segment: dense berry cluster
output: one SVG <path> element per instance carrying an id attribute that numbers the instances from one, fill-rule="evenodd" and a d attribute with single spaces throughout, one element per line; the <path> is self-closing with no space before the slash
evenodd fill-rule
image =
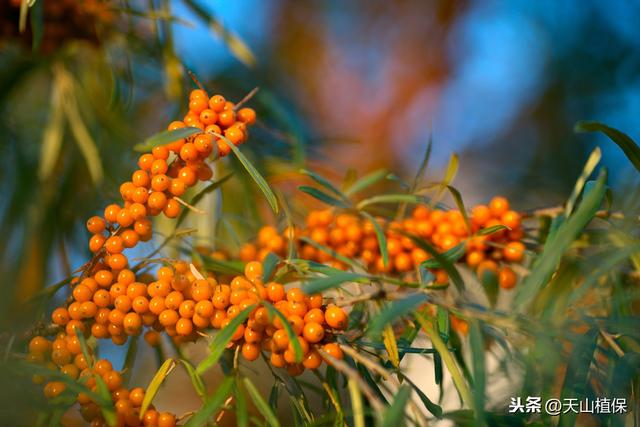
<path id="1" fill-rule="evenodd" d="M 212 278 L 197 278 L 186 263 L 180 262 L 158 269 L 156 281 L 146 280 L 131 269 L 125 251 L 152 237 L 152 224 L 150 217 L 163 213 L 170 218 L 176 218 L 181 212 L 181 195 L 198 182 L 210 179 L 213 173 L 205 161 L 216 151 L 220 157 L 231 152 L 228 143 L 217 136 L 222 134 L 235 145 L 246 141 L 248 125 L 255 123 L 255 112 L 247 107 L 234 111 L 235 105 L 218 95 L 209 98 L 203 90 L 193 90 L 190 96 L 189 112 L 182 121 L 173 121 L 168 130 L 189 126 L 205 131 L 168 144 L 154 147 L 152 151 L 139 157 L 138 167 L 130 179 L 119 187 L 123 203 L 108 205 L 103 215 L 90 218 L 86 225 L 90 233 L 89 248 L 95 255 L 81 276 L 73 279 L 71 297 L 64 306 L 56 308 L 51 315 L 52 322 L 63 330 L 51 341 L 38 335 L 30 343 L 28 361 L 48 363 L 74 378 L 87 376 L 85 384 L 95 390 L 95 374 L 101 375 L 110 390 L 122 425 L 141 425 L 135 413 L 141 401 L 141 389 L 128 390 L 121 387 L 121 377 L 106 360 L 97 361 L 94 367 L 82 353 L 76 332 L 101 339 L 109 338 L 116 344 L 124 344 L 130 335 L 140 335 L 146 327 L 145 340 L 155 346 L 161 340 L 157 331 L 164 331 L 178 341 L 197 338 L 196 331 L 212 327 L 224 327 L 238 310 L 237 303 L 217 310 L 213 305 L 221 300 L 218 290 L 229 289 L 228 297 L 242 295 L 239 290 L 234 294 L 230 285 L 220 285 Z M 144 425 L 172 426 L 176 423 L 174 415 L 151 410 L 144 414 Z M 95 425 L 102 425 L 101 415 L 92 409 L 97 406 L 80 393 L 78 400 L 84 407 L 83 412 Z M 45 384 L 45 396 L 54 397 L 66 390 L 63 382 L 54 381 Z M 248 346 L 242 353 L 251 356 L 252 347 Z"/>
<path id="2" fill-rule="evenodd" d="M 304 241 L 303 236 L 350 259 L 359 259 L 371 272 L 401 274 L 409 272 L 431 257 L 429 253 L 417 245 L 410 235 L 423 239 L 442 253 L 464 243 L 465 253 L 464 261 L 482 277 L 486 271 L 497 275 L 500 286 L 507 289 L 516 285 L 516 274 L 505 263 L 522 261 L 525 249 L 521 240 L 524 234 L 521 224 L 521 217 L 517 212 L 510 209 L 508 200 L 502 197 L 494 197 L 488 205 L 477 205 L 471 211 L 468 227 L 460 211 L 435 209 L 422 205 L 416 207 L 409 218 L 386 223 L 381 219 L 377 220 L 385 231 L 389 261 L 386 266 L 381 255 L 374 225 L 370 221 L 348 213 L 335 214 L 329 209 L 310 212 L 306 219 L 306 228 L 298 230 L 287 229 L 280 234 L 273 226 L 265 226 L 259 231 L 257 241 L 245 244 L 240 251 L 240 258 L 245 261 L 263 259 L 270 251 L 283 256 L 287 249 L 288 239 L 295 239 L 301 258 L 327 263 L 338 268 L 347 268 L 330 253 Z M 508 228 L 485 235 L 478 235 L 479 230 L 502 224 Z M 437 283 L 445 283 L 449 280 L 445 270 L 433 269 Z"/>

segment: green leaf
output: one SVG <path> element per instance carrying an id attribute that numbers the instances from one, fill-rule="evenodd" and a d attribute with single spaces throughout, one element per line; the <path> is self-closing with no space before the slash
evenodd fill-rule
<path id="1" fill-rule="evenodd" d="M 316 182 L 346 201 L 348 200 L 346 196 L 330 182 L 326 179 L 318 174 L 312 171 L 304 169 L 301 169 L 300 172 L 310 177 Z"/>
<path id="2" fill-rule="evenodd" d="M 596 121 L 580 121 L 575 126 L 574 130 L 577 132 L 601 132 L 608 136 L 611 140 L 619 146 L 630 161 L 639 172 L 640 170 L 640 148 L 629 136 L 622 132 Z"/>
<path id="3" fill-rule="evenodd" d="M 301 346 L 294 331 L 286 317 L 277 309 L 271 304 L 263 300 L 262 304 L 268 311 L 270 319 L 275 316 L 280 319 L 287 334 L 289 341 L 292 346 L 294 351 L 295 361 L 298 363 L 302 362 L 303 354 Z"/>
<path id="4" fill-rule="evenodd" d="M 98 393 L 101 397 L 102 401 L 99 405 L 102 414 L 108 426 L 113 427 L 117 426 L 117 418 L 115 410 L 112 399 L 112 395 L 105 382 L 101 376 L 96 373 L 94 376 L 96 383 Z"/>
<path id="5" fill-rule="evenodd" d="M 59 157 L 63 141 L 64 129 L 64 101 L 61 86 L 56 78 L 53 84 L 50 99 L 50 106 L 49 119 L 43 133 L 38 174 L 39 179 L 43 181 L 47 180 L 53 172 Z"/>
<path id="6" fill-rule="evenodd" d="M 206 426 L 212 417 L 222 406 L 229 395 L 231 394 L 234 383 L 234 377 L 228 376 L 223 380 L 215 393 L 206 400 L 202 407 L 191 416 L 185 426 L 186 427 L 197 427 Z"/>
<path id="7" fill-rule="evenodd" d="M 238 159 L 261 190 L 265 196 L 270 206 L 275 213 L 278 213 L 278 209 L 277 200 L 273 192 L 268 184 L 262 176 L 253 165 L 229 139 L 222 135 L 214 132 L 209 132 L 224 141 L 231 149 Z"/>
<path id="8" fill-rule="evenodd" d="M 401 386 L 395 394 L 395 399 L 382 416 L 382 421 L 380 425 L 382 427 L 396 427 L 405 424 L 405 408 L 410 397 L 411 392 L 411 388 L 407 386 Z"/>
<path id="9" fill-rule="evenodd" d="M 140 419 L 144 418 L 144 414 L 149 407 L 162 384 L 167 377 L 175 367 L 176 363 L 174 359 L 169 358 L 162 364 L 150 382 L 146 389 L 142 404 L 140 410 Z"/>
<path id="10" fill-rule="evenodd" d="M 400 360 L 398 347 L 394 331 L 391 325 L 387 324 L 387 325 L 383 327 L 382 334 L 383 343 L 389 357 L 389 359 L 394 368 L 398 368 L 399 366 Z"/>
<path id="11" fill-rule="evenodd" d="M 133 149 L 138 152 L 147 152 L 153 149 L 154 147 L 168 144 L 198 133 L 204 132 L 200 129 L 195 127 L 184 127 L 179 129 L 163 131 L 156 134 L 146 139 L 144 142 L 134 145 Z"/>
<path id="12" fill-rule="evenodd" d="M 475 414 L 475 426 L 481 426 L 485 425 L 484 405 L 485 399 L 485 385 L 486 381 L 485 366 L 485 350 L 483 337 L 479 322 L 473 319 L 470 323 L 470 339 L 473 373 L 473 391 Z"/>
<path id="13" fill-rule="evenodd" d="M 428 252 L 437 263 L 442 268 L 446 271 L 450 279 L 455 285 L 459 292 L 463 292 L 465 285 L 459 273 L 453 264 L 442 254 L 436 249 L 424 240 L 408 233 L 400 231 L 400 233 L 410 238 L 418 246 Z M 454 246 L 450 251 L 457 249 Z M 450 252 L 448 251 L 444 253 Z"/>
<path id="14" fill-rule="evenodd" d="M 449 263 L 453 263 L 458 261 L 463 257 L 466 251 L 466 246 L 465 241 L 448 250 L 442 253 L 441 254 L 441 258 L 445 260 Z M 424 261 L 421 265 L 421 267 L 429 269 L 443 268 L 443 264 L 441 263 L 441 259 L 431 258 Z"/>
<path id="15" fill-rule="evenodd" d="M 83 334 L 79 329 L 80 328 L 74 328 L 74 332 L 79 341 L 81 348 L 82 353 L 89 367 L 93 367 L 93 359 L 90 354 L 88 346 L 85 338 Z"/>
<path id="16" fill-rule="evenodd" d="M 471 227 L 466 209 L 464 204 L 460 193 L 457 189 L 450 185 L 447 185 L 446 189 L 447 188 L 453 197 L 457 207 L 461 214 L 465 223 L 467 229 L 470 234 L 471 232 Z"/>
<path id="17" fill-rule="evenodd" d="M 443 182 L 445 186 L 449 186 L 449 185 L 455 178 L 457 174 L 459 166 L 459 158 L 457 154 L 453 153 L 450 158 L 449 163 L 446 170 L 444 180 Z"/>
<path id="18" fill-rule="evenodd" d="M 435 403 L 431 401 L 425 393 L 414 383 L 406 376 L 401 373 L 397 374 L 401 377 L 403 382 L 407 382 L 413 389 L 417 393 L 425 408 L 437 418 L 441 420 L 443 413 L 442 407 Z"/>
<path id="19" fill-rule="evenodd" d="M 411 192 L 415 191 L 415 189 L 419 186 L 422 179 L 427 168 L 429 162 L 432 149 L 433 138 L 433 134 L 431 132 L 429 139 L 423 158 L 417 171 L 414 177 L 411 187 Z"/>
<path id="20" fill-rule="evenodd" d="M 235 317 L 231 320 L 227 326 L 216 333 L 209 347 L 211 351 L 209 355 L 197 366 L 196 371 L 200 375 L 209 369 L 217 363 L 224 352 L 228 344 L 231 340 L 237 328 L 245 321 L 256 306 L 255 304 L 244 309 Z"/>
<path id="21" fill-rule="evenodd" d="M 326 204 L 343 208 L 347 208 L 348 204 L 341 200 L 337 199 L 318 189 L 313 187 L 303 185 L 298 187 L 299 190 L 305 193 L 310 195 Z"/>
<path id="22" fill-rule="evenodd" d="M 324 291 L 333 288 L 337 287 L 343 283 L 363 278 L 361 274 L 350 272 L 341 272 L 323 278 L 312 280 L 303 286 L 303 291 L 307 294 L 311 294 Z"/>
<path id="23" fill-rule="evenodd" d="M 424 203 L 426 199 L 421 196 L 409 194 L 384 194 L 365 199 L 358 203 L 357 209 L 360 210 L 367 206 L 375 204 L 388 203 L 410 203 L 417 204 Z"/>
<path id="24" fill-rule="evenodd" d="M 235 261 L 228 261 L 216 259 L 209 256 L 200 254 L 198 252 L 195 256 L 202 264 L 205 269 L 208 270 L 221 273 L 235 275 L 242 274 L 244 270 L 242 266 L 243 263 Z"/>
<path id="25" fill-rule="evenodd" d="M 478 231 L 476 234 L 480 236 L 490 235 L 500 231 L 503 230 L 511 230 L 510 228 L 504 225 L 497 224 L 499 225 L 496 225 L 484 228 Z"/>
<path id="26" fill-rule="evenodd" d="M 268 282 L 272 276 L 276 266 L 280 263 L 281 259 L 275 253 L 269 252 L 263 262 L 263 274 L 262 279 L 264 283 Z"/>
<path id="27" fill-rule="evenodd" d="M 386 236 L 380 225 L 376 219 L 368 213 L 361 211 L 360 214 L 370 221 L 374 227 L 375 232 L 377 237 L 378 243 L 384 266 L 387 267 L 389 264 L 389 258 L 388 253 Z"/>
<path id="28" fill-rule="evenodd" d="M 179 359 L 180 362 L 185 369 L 197 394 L 201 397 L 204 402 L 207 394 L 205 385 L 203 380 L 201 376 L 196 372 L 196 368 L 189 361 L 185 359 Z"/>
<path id="29" fill-rule="evenodd" d="M 250 379 L 245 377 L 243 381 L 245 387 L 251 396 L 253 403 L 264 418 L 267 423 L 270 427 L 279 427 L 280 425 L 276 415 L 271 408 L 271 406 L 266 402 Z"/>
<path id="30" fill-rule="evenodd" d="M 379 337 L 385 327 L 401 317 L 410 314 L 418 306 L 428 300 L 428 296 L 423 293 L 414 293 L 400 300 L 393 301 L 389 303 L 374 317 L 370 320 L 367 335 L 370 337 L 375 338 Z"/>
<path id="31" fill-rule="evenodd" d="M 588 225 L 595 215 L 603 199 L 606 188 L 606 171 L 603 169 L 594 185 L 586 184 L 583 199 L 576 209 L 574 214 L 560 225 L 554 233 L 549 235 L 542 251 L 535 261 L 530 274 L 526 276 L 518 288 L 514 301 L 514 305 L 520 312 L 524 311 L 532 300 L 548 282 L 564 254 L 586 226 Z"/>
<path id="32" fill-rule="evenodd" d="M 571 195 L 566 204 L 565 214 L 566 218 L 570 216 L 587 180 L 598 164 L 601 158 L 601 151 L 599 147 L 596 147 L 590 155 L 586 163 L 580 176 L 575 184 Z"/>
<path id="33" fill-rule="evenodd" d="M 351 404 L 353 412 L 354 427 L 365 427 L 365 421 L 363 403 L 361 394 L 356 381 L 349 377 L 348 382 L 347 382 L 351 400 Z"/>
<path id="34" fill-rule="evenodd" d="M 380 169 L 372 172 L 368 174 L 357 180 L 347 187 L 344 193 L 347 197 L 362 191 L 367 188 L 375 184 L 383 179 L 388 175 L 388 171 L 384 169 Z"/>
<path id="35" fill-rule="evenodd" d="M 235 403 L 236 425 L 240 427 L 248 427 L 249 417 L 247 402 L 246 397 L 239 376 L 235 376 L 235 385 L 234 389 Z"/>
<path id="36" fill-rule="evenodd" d="M 299 240 L 308 244 L 323 252 L 330 254 L 334 258 L 346 264 L 355 269 L 363 267 L 357 263 L 357 262 L 339 253 L 333 249 L 327 246 L 321 244 L 308 237 L 304 236 L 299 238 Z"/>

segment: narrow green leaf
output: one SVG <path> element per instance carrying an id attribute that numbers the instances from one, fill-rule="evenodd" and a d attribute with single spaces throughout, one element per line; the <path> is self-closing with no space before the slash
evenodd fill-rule
<path id="1" fill-rule="evenodd" d="M 147 152 L 153 149 L 154 147 L 168 144 L 198 133 L 204 132 L 200 129 L 195 127 L 184 127 L 179 129 L 163 131 L 156 134 L 146 139 L 144 142 L 134 145 L 133 149 L 138 152 Z"/>
<path id="2" fill-rule="evenodd" d="M 248 417 L 249 417 L 247 401 L 239 376 L 235 376 L 235 385 L 234 389 L 235 403 L 236 425 L 239 427 L 248 427 L 249 420 Z"/>
<path id="3" fill-rule="evenodd" d="M 221 273 L 234 275 L 243 274 L 243 263 L 235 261 L 228 261 L 216 259 L 209 256 L 200 254 L 196 254 L 195 256 L 202 264 L 205 269 L 208 270 Z"/>
<path id="4" fill-rule="evenodd" d="M 347 208 L 348 204 L 343 201 L 333 197 L 322 191 L 316 188 L 302 185 L 298 187 L 299 190 L 305 193 L 310 195 L 318 200 L 319 200 L 326 204 L 343 208 Z"/>
<path id="5" fill-rule="evenodd" d="M 503 230 L 510 230 L 510 228 L 504 225 L 496 225 L 484 228 L 478 231 L 476 234 L 480 236 L 490 235 L 500 231 Z"/>
<path id="6" fill-rule="evenodd" d="M 349 272 L 344 272 L 340 271 L 339 273 L 322 278 L 309 281 L 303 287 L 303 291 L 307 294 L 311 294 L 324 291 L 333 288 L 337 287 L 343 283 L 363 278 L 361 274 Z"/>
<path id="7" fill-rule="evenodd" d="M 411 192 L 415 191 L 415 189 L 419 186 L 422 179 L 425 173 L 430 159 L 432 149 L 433 137 L 432 132 L 429 137 L 429 140 L 426 147 L 425 152 L 419 167 L 414 177 L 411 187 Z"/>
<path id="8" fill-rule="evenodd" d="M 375 184 L 383 179 L 388 175 L 388 171 L 384 169 L 380 169 L 372 172 L 368 174 L 357 180 L 347 187 L 344 193 L 346 196 L 350 196 L 362 191 L 367 188 Z"/>
<path id="9" fill-rule="evenodd" d="M 79 341 L 81 348 L 82 353 L 89 367 L 93 367 L 93 358 L 92 358 L 85 338 L 83 334 L 78 328 L 74 328 L 74 331 Z"/>
<path id="10" fill-rule="evenodd" d="M 621 148 L 624 153 L 637 170 L 640 171 L 640 148 L 629 136 L 622 132 L 596 121 L 580 121 L 575 126 L 574 130 L 577 132 L 602 132 Z"/>
<path id="11" fill-rule="evenodd" d="M 186 427 L 197 427 L 206 426 L 208 422 L 221 407 L 229 395 L 231 394 L 234 382 L 234 377 L 228 375 L 221 383 L 215 393 L 206 400 L 202 407 L 191 416 L 185 426 Z"/>
<path id="12" fill-rule="evenodd" d="M 464 204 L 460 193 L 457 189 L 450 185 L 447 185 L 446 189 L 447 188 L 453 197 L 457 207 L 461 214 L 465 223 L 467 229 L 470 234 L 471 232 L 471 227 L 466 209 Z"/>
<path id="13" fill-rule="evenodd" d="M 162 364 L 150 382 L 146 389 L 142 404 L 140 410 L 140 419 L 144 418 L 144 414 L 149 407 L 164 381 L 175 367 L 176 363 L 174 359 L 169 358 Z"/>
<path id="14" fill-rule="evenodd" d="M 102 414 L 106 422 L 109 427 L 115 427 L 117 424 L 117 418 L 115 410 L 112 399 L 111 393 L 102 377 L 96 373 L 94 377 L 96 381 L 97 390 L 102 400 L 99 405 Z"/>
<path id="15" fill-rule="evenodd" d="M 275 213 L 278 213 L 278 206 L 276 197 L 266 181 L 253 165 L 231 141 L 223 135 L 213 132 L 211 133 L 225 142 L 231 149 L 238 159 L 261 190 L 265 196 L 270 206 Z"/>
<path id="16" fill-rule="evenodd" d="M 206 388 L 203 380 L 201 376 L 196 372 L 196 368 L 189 361 L 185 359 L 180 359 L 179 361 L 185 369 L 187 373 L 196 392 L 201 398 L 204 401 L 207 395 Z"/>
<path id="17" fill-rule="evenodd" d="M 308 244 L 323 252 L 330 254 L 334 258 L 346 264 L 355 269 L 363 267 L 357 263 L 357 262 L 339 253 L 333 249 L 327 246 L 321 244 L 308 237 L 304 236 L 299 238 L 299 240 Z"/>
<path id="18" fill-rule="evenodd" d="M 405 415 L 404 411 L 411 393 L 411 388 L 407 386 L 401 386 L 395 394 L 395 399 L 385 412 L 382 417 L 381 427 L 396 427 L 405 424 Z"/>
<path id="19" fill-rule="evenodd" d="M 601 151 L 599 147 L 596 147 L 590 155 L 586 163 L 580 176 L 575 184 L 571 195 L 566 204 L 565 214 L 566 218 L 570 216 L 588 178 L 593 173 L 601 158 Z"/>
<path id="20" fill-rule="evenodd" d="M 457 154 L 453 153 L 450 158 L 445 174 L 444 180 L 443 182 L 445 186 L 449 186 L 449 185 L 455 178 L 457 174 L 459 166 L 459 158 Z"/>
<path id="21" fill-rule="evenodd" d="M 258 410 L 262 415 L 267 423 L 271 427 L 279 427 L 280 425 L 276 415 L 273 411 L 270 404 L 266 402 L 250 379 L 245 377 L 243 381 L 245 387 L 251 396 L 252 400 L 254 404 Z"/>
<path id="22" fill-rule="evenodd" d="M 548 282 L 564 254 L 586 226 L 588 225 L 595 215 L 603 199 L 606 188 L 606 172 L 603 168 L 596 182 L 592 185 L 586 185 L 582 202 L 577 207 L 574 214 L 560 225 L 554 233 L 549 235 L 542 252 L 536 260 L 530 274 L 526 276 L 518 288 L 514 301 L 515 307 L 521 312 L 527 309 L 530 302 Z"/>
<path id="23" fill-rule="evenodd" d="M 362 210 L 364 207 L 369 206 L 374 204 L 389 203 L 409 203 L 418 204 L 423 203 L 427 200 L 424 197 L 416 195 L 408 194 L 384 194 L 365 199 L 358 203 L 357 208 L 358 210 Z"/>
<path id="24" fill-rule="evenodd" d="M 456 262 L 462 258 L 466 252 L 466 245 L 464 241 L 454 247 L 442 253 L 441 254 L 442 259 L 446 260 L 448 263 L 452 263 Z M 435 258 L 431 258 L 424 261 L 421 265 L 424 268 L 431 269 L 442 268 L 444 267 L 440 260 Z"/>
<path id="25" fill-rule="evenodd" d="M 386 268 L 389 264 L 389 260 L 387 244 L 386 236 L 380 225 L 376 219 L 368 213 L 361 211 L 360 214 L 370 221 L 373 225 L 377 238 L 381 255 L 382 256 L 383 264 Z"/>
<path id="26" fill-rule="evenodd" d="M 486 377 L 485 370 L 485 350 L 483 337 L 479 322 L 473 319 L 470 323 L 470 339 L 473 373 L 473 391 L 475 415 L 475 425 L 480 427 L 485 425 L 485 417 L 484 410 Z"/>
<path id="27" fill-rule="evenodd" d="M 354 427 L 365 427 L 364 407 L 361 394 L 356 381 L 351 378 L 349 378 L 347 383 L 350 395 L 353 414 Z"/>
<path id="28" fill-rule="evenodd" d="M 209 369 L 217 363 L 224 352 L 228 344 L 231 340 L 237 328 L 245 321 L 256 306 L 254 304 L 241 311 L 237 316 L 233 318 L 227 326 L 216 333 L 210 345 L 210 354 L 196 367 L 196 372 L 200 375 Z"/>
<path id="29" fill-rule="evenodd" d="M 326 179 L 318 174 L 312 171 L 304 169 L 301 169 L 300 172 L 310 177 L 316 182 L 335 194 L 345 201 L 348 200 L 346 196 L 330 182 Z"/>
<path id="30" fill-rule="evenodd" d="M 289 341 L 292 346 L 294 351 L 295 361 L 298 363 L 302 362 L 303 356 L 302 348 L 292 327 L 287 318 L 277 309 L 271 304 L 265 301 L 261 302 L 265 308 L 267 308 L 270 318 L 277 316 L 280 320 L 287 334 Z"/>
<path id="31" fill-rule="evenodd" d="M 402 299 L 390 302 L 374 317 L 370 320 L 367 335 L 370 337 L 375 338 L 379 337 L 385 327 L 400 318 L 413 312 L 416 307 L 428 300 L 428 296 L 423 293 L 414 293 Z"/>
<path id="32" fill-rule="evenodd" d="M 267 283 L 271 278 L 276 267 L 281 261 L 280 257 L 273 253 L 269 252 L 263 262 L 263 274 L 262 279 L 264 283 Z"/>
<path id="33" fill-rule="evenodd" d="M 43 133 L 38 174 L 39 179 L 43 181 L 47 180 L 53 172 L 59 157 L 63 141 L 64 127 L 64 111 L 62 91 L 57 78 L 53 84 L 50 99 L 49 119 Z"/>
<path id="34" fill-rule="evenodd" d="M 431 401 L 425 393 L 414 383 L 406 376 L 401 373 L 397 373 L 402 379 L 403 382 L 407 382 L 413 389 L 418 395 L 423 404 L 427 410 L 437 418 L 441 419 L 443 415 L 443 411 L 442 407 L 435 403 Z"/>

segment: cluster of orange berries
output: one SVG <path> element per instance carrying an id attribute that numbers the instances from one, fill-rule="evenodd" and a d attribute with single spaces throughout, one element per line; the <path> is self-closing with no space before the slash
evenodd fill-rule
<path id="1" fill-rule="evenodd" d="M 186 263 L 177 263 L 172 267 L 161 267 L 157 273 L 157 280 L 147 283 L 130 268 L 127 256 L 123 252 L 152 237 L 152 224 L 149 217 L 163 213 L 170 218 L 178 217 L 181 209 L 179 198 L 191 186 L 211 178 L 212 172 L 206 161 L 216 148 L 220 157 L 231 152 L 227 142 L 217 136 L 222 134 L 235 145 L 246 141 L 248 125 L 255 123 L 255 111 L 246 107 L 235 113 L 234 104 L 217 95 L 209 98 L 203 90 L 195 90 L 190 93 L 189 112 L 183 121 L 173 121 L 168 130 L 189 126 L 201 128 L 204 132 L 163 145 L 154 147 L 151 153 L 141 155 L 138 162 L 139 169 L 133 173 L 131 179 L 120 186 L 123 203 L 108 205 L 103 215 L 90 218 L 86 225 L 90 233 L 89 248 L 95 254 L 82 276 L 73 279 L 71 300 L 64 306 L 56 308 L 51 315 L 52 322 L 65 330 L 52 343 L 41 337 L 35 337 L 30 346 L 29 360 L 46 363 L 44 355 L 50 355 L 49 362 L 71 376 L 78 377 L 88 364 L 81 352 L 76 332 L 101 339 L 110 338 L 115 344 L 123 345 L 130 335 L 139 335 L 145 327 L 151 328 L 145 334 L 146 341 L 156 346 L 160 339 L 158 331 L 165 331 L 177 340 L 196 339 L 196 329 L 211 327 L 215 312 L 212 299 L 217 282 L 213 278 L 197 280 Z M 120 390 L 120 381 L 104 381 L 118 385 L 109 388 L 120 392 L 114 398 L 123 425 L 140 425 L 129 421 L 129 409 L 134 410 L 138 399 Z M 145 425 L 173 426 L 176 420 L 172 415 L 149 412 Z M 45 387 L 45 394 L 51 398 L 64 391 L 64 383 L 51 381 Z M 119 403 L 125 394 L 130 398 L 130 404 Z M 108 378 L 120 375 L 109 369 Z M 95 417 L 98 426 L 102 418 Z M 216 319 L 223 321 L 218 312 Z"/>
<path id="2" fill-rule="evenodd" d="M 409 234 L 425 240 L 442 253 L 464 243 L 466 247 L 464 260 L 468 266 L 476 270 L 481 278 L 486 270 L 496 275 L 502 288 L 514 287 L 518 277 L 507 265 L 499 266 L 499 262 L 519 262 L 523 259 L 525 248 L 521 240 L 524 234 L 521 224 L 521 215 L 510 209 L 508 200 L 502 197 L 494 197 L 488 205 L 477 205 L 471 211 L 468 226 L 459 210 L 434 209 L 421 205 L 416 207 L 409 218 L 386 223 L 381 219 L 376 220 L 385 231 L 389 261 L 385 266 L 379 250 L 374 224 L 370 221 L 348 213 L 335 214 L 329 209 L 310 212 L 306 219 L 306 227 L 298 230 L 286 229 L 281 235 L 273 226 L 266 226 L 261 229 L 255 242 L 245 244 L 240 251 L 240 258 L 245 261 L 263 259 L 270 252 L 283 256 L 287 249 L 289 239 L 295 239 L 301 258 L 329 264 L 342 269 L 347 267 L 330 253 L 300 239 L 305 237 L 346 257 L 361 260 L 368 269 L 373 272 L 402 274 L 412 271 L 431 256 L 428 252 L 418 246 Z M 441 269 L 433 269 L 437 283 L 448 283 L 447 273 Z M 477 235 L 479 230 L 498 225 L 509 227 L 487 235 Z"/>
<path id="3" fill-rule="evenodd" d="M 109 360 L 99 359 L 94 362 L 90 354 L 91 361 L 84 356 L 79 339 L 76 335 L 68 335 L 64 332 L 60 332 L 52 341 L 40 336 L 33 337 L 29 344 L 27 360 L 33 363 L 45 364 L 51 369 L 55 369 L 75 380 L 81 380 L 88 389 L 97 394 L 98 389 L 97 377 L 101 378 L 111 395 L 116 413 L 118 426 L 136 426 L 173 427 L 177 424 L 175 415 L 168 412 L 158 412 L 151 404 L 140 417 L 140 410 L 146 392 L 140 387 L 129 389 L 124 386 L 122 374 L 115 370 Z M 80 412 L 85 421 L 90 422 L 91 426 L 100 427 L 106 425 L 102 417 L 100 407 L 87 393 L 79 393 L 76 398 L 80 408 Z M 45 384 L 44 389 L 45 396 L 51 399 L 58 396 L 66 390 L 66 384 L 61 381 L 52 381 Z M 36 374 L 33 379 L 35 383 L 43 383 L 46 379 Z"/>

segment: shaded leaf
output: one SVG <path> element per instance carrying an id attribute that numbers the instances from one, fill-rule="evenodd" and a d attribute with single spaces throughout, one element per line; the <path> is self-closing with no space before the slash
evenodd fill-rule
<path id="1" fill-rule="evenodd" d="M 303 286 L 303 291 L 307 294 L 311 294 L 320 292 L 337 287 L 343 283 L 359 279 L 363 277 L 361 274 L 349 272 L 344 272 L 340 271 L 340 272 L 326 277 L 312 280 Z"/>
<path id="2" fill-rule="evenodd" d="M 263 300 L 263 305 L 268 311 L 270 318 L 277 317 L 279 318 L 287 334 L 289 341 L 293 348 L 296 362 L 299 363 L 302 361 L 303 355 L 302 348 L 292 327 L 285 315 L 282 313 L 271 304 Z"/>
<path id="3" fill-rule="evenodd" d="M 447 262 L 452 263 L 456 262 L 461 259 L 464 255 L 466 251 L 466 246 L 465 241 L 448 250 L 442 253 L 441 254 L 442 259 L 446 260 Z M 420 265 L 424 268 L 430 269 L 443 268 L 443 265 L 439 259 L 431 258 L 425 261 Z"/>
<path id="4" fill-rule="evenodd" d="M 204 400 L 207 394 L 205 385 L 203 380 L 201 376 L 196 372 L 196 368 L 189 361 L 185 359 L 180 359 L 180 362 L 185 369 L 197 394 Z"/>
<path id="5" fill-rule="evenodd" d="M 415 204 L 424 203 L 426 199 L 421 196 L 409 194 L 385 194 L 371 197 L 372 198 L 365 199 L 358 203 L 357 209 L 360 210 L 367 206 L 375 204 L 388 203 L 413 203 Z"/>
<path id="6" fill-rule="evenodd" d="M 640 148 L 629 136 L 622 132 L 597 121 L 580 121 L 575 126 L 574 130 L 577 132 L 594 132 L 598 131 L 603 133 L 608 136 L 611 140 L 619 146 L 630 161 L 639 172 L 640 170 Z"/>
<path id="7" fill-rule="evenodd" d="M 387 244 L 386 236 L 380 225 L 376 219 L 368 213 L 361 211 L 360 214 L 370 221 L 374 227 L 375 232 L 377 237 L 379 247 L 384 266 L 387 267 L 389 264 L 389 260 Z"/>
<path id="8" fill-rule="evenodd" d="M 384 328 L 398 319 L 413 312 L 416 307 L 428 300 L 428 296 L 423 293 L 414 293 L 400 300 L 390 302 L 374 317 L 370 320 L 367 335 L 373 338 L 379 337 Z"/>
<path id="9" fill-rule="evenodd" d="M 260 394 L 255 386 L 249 378 L 244 378 L 243 381 L 245 387 L 251 396 L 255 405 L 258 410 L 262 415 L 269 426 L 274 427 L 280 426 L 279 422 L 276 415 L 271 408 L 271 406 L 275 406 L 267 403 Z"/>
<path id="10" fill-rule="evenodd" d="M 341 198 L 347 200 L 346 196 L 330 182 L 326 179 L 318 174 L 312 171 L 304 169 L 301 169 L 300 172 L 310 177 L 316 182 L 335 194 Z"/>
<path id="11" fill-rule="evenodd" d="M 337 199 L 318 189 L 313 187 L 303 185 L 298 187 L 299 190 L 305 193 L 310 195 L 318 200 L 319 200 L 326 204 L 343 208 L 347 208 L 348 206 L 344 201 Z"/>
<path id="12" fill-rule="evenodd" d="M 234 377 L 228 376 L 220 383 L 220 385 L 214 394 L 208 398 L 200 409 L 193 414 L 185 425 L 185 427 L 198 427 L 205 426 L 212 417 L 221 407 L 227 398 L 231 394 L 234 381 Z"/>
<path id="13" fill-rule="evenodd" d="M 382 427 L 396 427 L 405 424 L 405 415 L 404 411 L 411 394 L 411 388 L 407 386 L 402 386 L 396 393 L 393 401 L 382 416 L 382 421 L 380 425 Z"/>
<path id="14" fill-rule="evenodd" d="M 347 187 L 343 194 L 350 196 L 359 192 L 375 184 L 383 179 L 387 176 L 388 172 L 384 169 L 380 169 L 372 172 L 368 174 L 357 180 Z"/>

